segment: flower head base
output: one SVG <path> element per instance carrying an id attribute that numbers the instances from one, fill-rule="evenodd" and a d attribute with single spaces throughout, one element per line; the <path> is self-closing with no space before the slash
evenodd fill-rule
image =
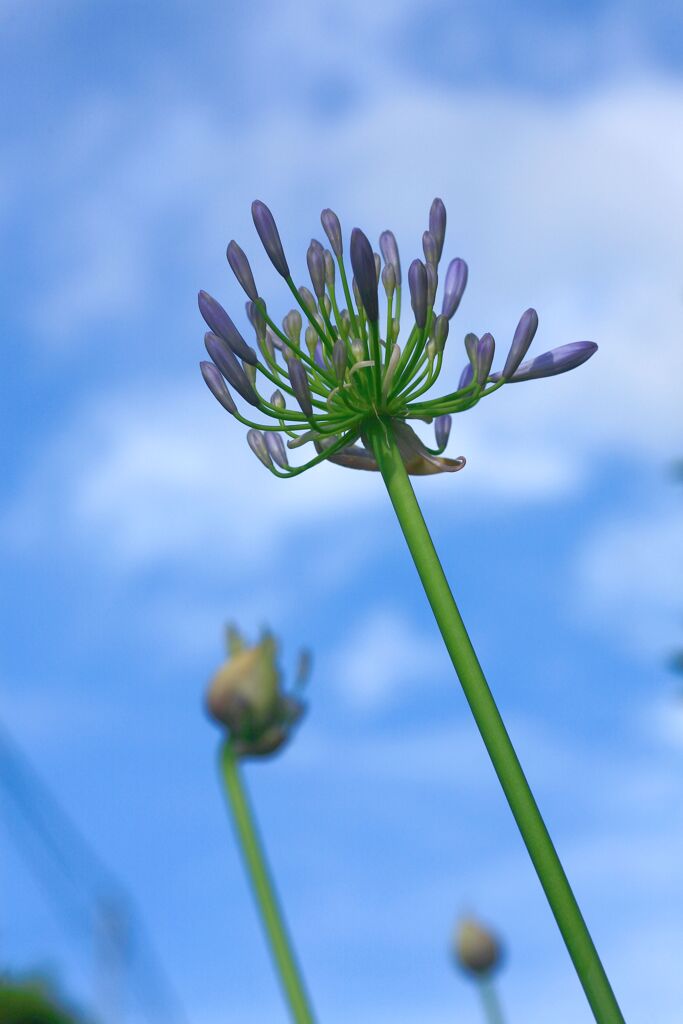
<path id="1" fill-rule="evenodd" d="M 499 940 L 489 929 L 473 918 L 467 917 L 459 922 L 454 936 L 453 949 L 455 960 L 462 969 L 469 974 L 481 977 L 488 975 L 500 965 L 502 954 L 501 946 Z"/>
<path id="2" fill-rule="evenodd" d="M 280 749 L 288 739 L 294 726 L 303 714 L 304 706 L 298 696 L 298 692 L 309 674 L 310 660 L 306 652 L 302 652 L 294 692 L 287 693 L 282 690 L 280 673 L 276 663 L 277 645 L 272 634 L 265 632 L 258 643 L 249 648 L 235 627 L 229 627 L 227 636 L 229 657 L 212 679 L 206 697 L 207 708 L 211 717 L 228 730 L 235 752 L 239 756 L 266 756 Z"/>
<path id="3" fill-rule="evenodd" d="M 326 208 L 320 218 L 332 251 L 313 239 L 306 257 L 313 290 L 294 284 L 275 221 L 268 207 L 258 200 L 251 205 L 255 226 L 273 266 L 285 280 L 298 307 L 288 312 L 279 328 L 256 284 L 246 255 L 234 240 L 228 246 L 228 261 L 249 299 L 247 309 L 258 351 L 246 342 L 219 302 L 200 291 L 199 309 L 210 330 L 204 340 L 211 360 L 200 364 L 206 384 L 223 407 L 249 428 L 247 440 L 257 457 L 275 476 L 292 477 L 325 460 L 351 468 L 378 469 L 367 439 L 368 427 L 381 421 L 393 434 L 409 474 L 420 475 L 457 471 L 465 460 L 441 458 L 450 428 L 450 415 L 467 410 L 505 384 L 556 375 L 579 366 L 594 354 L 598 346 L 589 341 L 573 342 L 523 362 L 539 323 L 535 309 L 526 310 L 519 322 L 502 370 L 491 372 L 496 345 L 491 334 L 465 336 L 467 361 L 456 387 L 431 400 L 425 396 L 440 375 L 450 322 L 460 303 L 467 283 L 467 265 L 461 258 L 452 259 L 445 273 L 441 312 L 435 311 L 439 268 L 446 232 L 446 211 L 441 199 L 434 199 L 423 241 L 424 260 L 413 259 L 407 276 L 414 323 L 400 344 L 402 283 L 400 254 L 393 233 L 385 230 L 378 241 L 385 265 L 362 230 L 354 227 L 350 242 L 352 281 L 347 280 L 341 224 L 334 212 Z M 428 448 L 409 425 L 407 421 L 435 422 L 436 449 Z M 317 454 L 301 466 L 290 466 L 287 451 L 312 442 Z M 247 403 L 259 411 L 265 421 L 248 418 L 238 409 L 227 384 Z M 387 299 L 384 314 L 379 305 L 380 281 Z M 274 387 L 270 400 L 264 395 Z"/>

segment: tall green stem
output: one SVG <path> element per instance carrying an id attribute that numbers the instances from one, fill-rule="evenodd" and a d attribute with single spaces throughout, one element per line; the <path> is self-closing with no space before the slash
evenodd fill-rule
<path id="1" fill-rule="evenodd" d="M 478 983 L 479 988 L 487 1024 L 504 1024 L 504 1019 L 499 999 L 495 988 L 490 978 L 482 978 Z"/>
<path id="2" fill-rule="evenodd" d="M 314 1024 L 314 1018 L 297 964 L 265 859 L 248 799 L 242 783 L 238 760 L 228 740 L 221 749 L 221 770 L 232 813 L 241 851 L 272 955 L 290 1011 L 292 1019 L 299 1024 Z"/>
<path id="3" fill-rule="evenodd" d="M 392 503 L 449 654 L 500 782 L 554 915 L 596 1020 L 600 1024 L 624 1024 L 624 1020 L 599 957 L 484 675 L 452 594 L 391 431 L 390 423 L 376 422 L 369 431 L 369 437 Z"/>

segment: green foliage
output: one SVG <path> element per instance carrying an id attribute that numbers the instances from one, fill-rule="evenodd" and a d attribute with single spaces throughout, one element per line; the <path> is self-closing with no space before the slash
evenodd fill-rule
<path id="1" fill-rule="evenodd" d="M 79 1024 L 78 1019 L 57 1003 L 44 984 L 40 981 L 17 983 L 0 980 L 0 1024 Z"/>

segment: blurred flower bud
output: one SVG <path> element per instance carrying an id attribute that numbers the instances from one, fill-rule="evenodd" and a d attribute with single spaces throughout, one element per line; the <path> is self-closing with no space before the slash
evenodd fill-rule
<path id="1" fill-rule="evenodd" d="M 283 691 L 281 675 L 277 665 L 277 644 L 272 634 L 266 632 L 257 644 L 249 647 L 235 628 L 231 627 L 228 632 L 229 657 L 211 680 L 206 698 L 207 710 L 213 719 L 228 730 L 235 752 L 239 756 L 264 756 L 274 752 L 286 742 L 294 725 L 301 717 L 305 706 L 297 698 Z"/>
<path id="2" fill-rule="evenodd" d="M 487 975 L 499 966 L 501 960 L 502 952 L 498 938 L 489 930 L 479 922 L 469 917 L 460 920 L 456 929 L 453 946 L 454 957 L 461 968 L 467 972 L 478 976 Z"/>

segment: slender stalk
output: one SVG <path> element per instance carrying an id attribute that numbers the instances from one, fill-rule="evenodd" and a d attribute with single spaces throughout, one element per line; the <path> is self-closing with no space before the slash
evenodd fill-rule
<path id="1" fill-rule="evenodd" d="M 483 978 L 477 982 L 480 993 L 487 1024 L 504 1024 L 504 1019 L 501 1006 L 495 986 L 490 978 Z"/>
<path id="2" fill-rule="evenodd" d="M 449 654 L 496 772 L 577 972 L 596 1021 L 600 1024 L 624 1024 L 624 1019 L 575 898 L 486 680 L 452 594 L 388 423 L 377 421 L 367 431 L 392 503 Z"/>
<path id="3" fill-rule="evenodd" d="M 232 813 L 241 852 L 269 946 L 290 1011 L 292 1019 L 299 1024 L 314 1024 L 314 1018 L 297 964 L 265 858 L 249 802 L 242 781 L 237 758 L 228 740 L 221 748 L 221 771 Z"/>

